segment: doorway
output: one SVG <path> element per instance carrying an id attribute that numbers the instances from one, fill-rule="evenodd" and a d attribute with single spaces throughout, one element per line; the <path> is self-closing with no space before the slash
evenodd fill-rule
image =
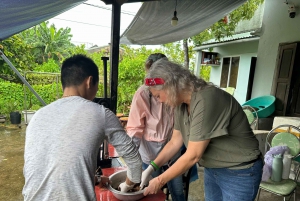
<path id="1" fill-rule="evenodd" d="M 300 117 L 300 66 L 299 67 L 300 61 L 300 42 L 296 42 L 294 43 L 289 43 L 279 44 L 278 54 L 273 82 L 272 89 L 272 95 L 276 96 L 275 109 L 275 116 L 291 116 Z"/>

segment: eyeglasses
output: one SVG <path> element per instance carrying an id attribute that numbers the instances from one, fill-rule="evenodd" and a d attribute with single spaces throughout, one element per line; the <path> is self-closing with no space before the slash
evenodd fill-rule
<path id="1" fill-rule="evenodd" d="M 166 82 L 161 78 L 146 78 L 145 81 L 145 85 L 148 86 L 162 85 Z"/>

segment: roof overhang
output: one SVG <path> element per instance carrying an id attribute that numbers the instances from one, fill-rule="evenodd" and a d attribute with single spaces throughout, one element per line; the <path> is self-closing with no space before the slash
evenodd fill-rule
<path id="1" fill-rule="evenodd" d="M 5 39 L 13 35 L 47 20 L 68 10 L 82 3 L 87 0 L 61 0 L 57 1 L 53 0 L 2 0 L 0 8 L 0 41 Z"/>
<path id="2" fill-rule="evenodd" d="M 177 12 L 178 22 L 178 26 L 172 26 L 171 21 L 175 8 L 176 0 L 163 0 L 159 1 L 144 2 L 140 9 L 131 23 L 122 35 L 120 42 L 124 44 L 154 45 L 164 44 L 181 40 L 198 34 L 244 3 L 247 0 L 177 0 L 177 4 L 176 8 Z"/>
<path id="3" fill-rule="evenodd" d="M 246 38 L 233 40 L 229 41 L 227 41 L 216 43 L 202 45 L 193 49 L 195 51 L 199 51 L 210 48 L 217 47 L 221 46 L 234 44 L 247 42 L 258 41 L 259 41 L 260 37 L 258 36 L 254 36 L 252 37 Z"/>

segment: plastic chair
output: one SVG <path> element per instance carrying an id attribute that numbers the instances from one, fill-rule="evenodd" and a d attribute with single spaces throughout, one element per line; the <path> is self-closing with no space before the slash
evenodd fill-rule
<path id="1" fill-rule="evenodd" d="M 235 88 L 231 87 L 227 87 L 225 90 L 225 91 L 233 96 L 234 94 Z"/>
<path id="2" fill-rule="evenodd" d="M 256 130 L 258 121 L 258 117 L 257 112 L 254 108 L 248 105 L 244 105 L 243 107 L 242 105 L 243 111 L 244 111 L 246 115 L 251 128 L 254 130 Z"/>
<path id="3" fill-rule="evenodd" d="M 266 151 L 272 147 L 277 146 L 287 146 L 289 149 L 294 161 L 297 160 L 300 152 L 300 143 L 299 138 L 291 133 L 291 129 L 299 131 L 300 132 L 299 128 L 292 125 L 281 125 L 279 126 L 274 128 L 267 134 L 265 146 L 265 151 Z M 256 201 L 260 200 L 259 199 L 260 193 L 262 189 L 271 193 L 284 197 L 285 201 L 287 196 L 290 199 L 293 194 L 294 196 L 294 201 L 296 201 L 296 193 L 297 181 L 299 174 L 299 168 L 297 168 L 296 175 L 294 179 L 285 179 L 279 182 L 274 182 L 270 180 L 266 182 L 262 181 L 259 188 Z M 276 129 L 281 128 L 285 128 L 283 127 L 287 128 L 286 132 L 281 132 L 279 133 L 275 131 Z"/>

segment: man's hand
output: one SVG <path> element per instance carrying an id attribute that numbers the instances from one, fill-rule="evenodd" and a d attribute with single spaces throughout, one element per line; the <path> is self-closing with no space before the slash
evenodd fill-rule
<path id="1" fill-rule="evenodd" d="M 146 170 L 144 170 L 142 174 L 140 188 L 143 189 L 145 185 L 146 186 L 149 182 L 149 180 L 152 178 L 150 177 L 152 173 L 154 170 L 154 168 L 150 165 L 149 165 Z"/>
<path id="2" fill-rule="evenodd" d="M 107 186 L 107 184 L 111 183 L 108 177 L 104 176 L 100 176 L 100 177 L 95 176 L 95 184 L 99 186 L 100 188 L 104 186 Z"/>

